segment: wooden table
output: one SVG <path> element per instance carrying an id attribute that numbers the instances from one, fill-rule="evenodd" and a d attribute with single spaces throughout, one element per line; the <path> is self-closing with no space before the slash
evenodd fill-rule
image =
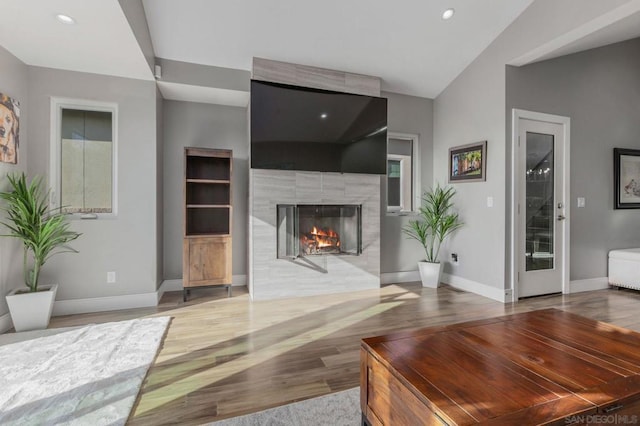
<path id="1" fill-rule="evenodd" d="M 501 317 L 363 339 L 361 354 L 361 405 L 364 423 L 372 425 L 501 425 L 576 424 L 640 424 L 640 333 L 554 309 L 547 309 Z M 617 423 L 610 421 L 617 415 Z"/>

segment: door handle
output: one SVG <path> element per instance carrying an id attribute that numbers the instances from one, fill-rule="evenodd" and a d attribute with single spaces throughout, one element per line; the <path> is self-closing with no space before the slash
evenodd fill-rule
<path id="1" fill-rule="evenodd" d="M 557 220 L 560 221 L 564 220 L 567 218 L 563 215 L 560 214 L 557 216 Z"/>

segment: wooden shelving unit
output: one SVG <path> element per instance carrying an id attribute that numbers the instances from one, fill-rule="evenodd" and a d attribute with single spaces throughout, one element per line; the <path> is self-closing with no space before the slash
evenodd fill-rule
<path id="1" fill-rule="evenodd" d="M 183 284 L 185 301 L 191 289 L 199 287 L 222 286 L 227 287 L 229 298 L 231 295 L 232 267 L 232 202 L 231 198 L 232 150 L 225 150 L 198 148 L 185 148 L 184 187 L 184 231 L 183 254 Z"/>

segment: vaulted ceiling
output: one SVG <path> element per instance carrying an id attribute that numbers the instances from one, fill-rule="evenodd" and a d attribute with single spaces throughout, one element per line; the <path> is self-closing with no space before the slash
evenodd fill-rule
<path id="1" fill-rule="evenodd" d="M 361 0 L 327 0 L 320 2 L 287 0 L 0 0 L 3 22 L 0 26 L 0 44 L 27 64 L 32 65 L 149 80 L 154 79 L 137 38 L 122 7 L 123 2 L 142 2 L 140 9 L 146 18 L 154 56 L 172 60 L 242 70 L 250 70 L 252 57 L 260 57 L 382 77 L 382 90 L 434 98 L 508 26 L 531 4 L 533 0 L 404 0 L 400 2 Z M 618 8 L 617 13 L 551 45 L 543 47 L 513 62 L 521 64 L 640 36 L 639 0 L 628 0 L 626 9 Z M 70 14 L 76 21 L 76 25 L 65 25 L 56 20 L 57 13 Z M 454 7 L 455 15 L 451 20 L 442 20 L 442 11 Z"/>

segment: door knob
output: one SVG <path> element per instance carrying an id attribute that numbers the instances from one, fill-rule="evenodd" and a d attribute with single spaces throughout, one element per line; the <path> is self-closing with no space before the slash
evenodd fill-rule
<path id="1" fill-rule="evenodd" d="M 565 220 L 566 218 L 565 216 L 560 214 L 560 215 L 557 216 L 557 220 L 560 221 Z"/>

